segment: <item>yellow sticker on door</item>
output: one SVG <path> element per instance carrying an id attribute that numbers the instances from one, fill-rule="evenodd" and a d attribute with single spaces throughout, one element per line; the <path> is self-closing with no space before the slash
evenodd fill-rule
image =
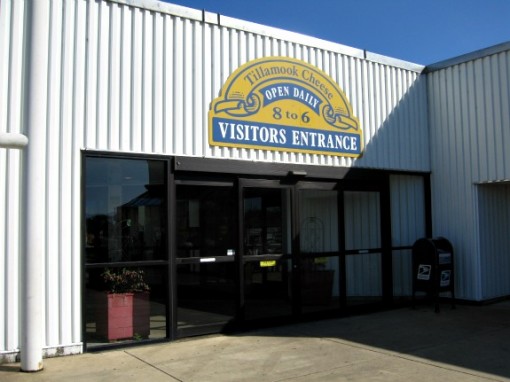
<path id="1" fill-rule="evenodd" d="M 272 267 L 276 266 L 276 260 L 267 260 L 263 261 L 260 261 L 260 267 Z"/>

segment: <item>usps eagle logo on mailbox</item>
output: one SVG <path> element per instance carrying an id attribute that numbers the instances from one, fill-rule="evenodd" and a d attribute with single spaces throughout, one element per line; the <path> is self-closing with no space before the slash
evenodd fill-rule
<path id="1" fill-rule="evenodd" d="M 213 100 L 209 114 L 209 141 L 210 145 L 246 148 L 323 154 L 356 157 L 360 156 L 363 148 L 362 133 L 358 119 L 354 116 L 352 106 L 339 86 L 323 71 L 303 61 L 286 57 L 270 57 L 253 60 L 243 65 L 231 74 L 221 90 L 219 97 Z"/>

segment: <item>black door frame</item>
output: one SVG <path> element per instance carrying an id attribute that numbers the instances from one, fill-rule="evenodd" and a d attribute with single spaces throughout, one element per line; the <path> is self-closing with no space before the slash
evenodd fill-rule
<path id="1" fill-rule="evenodd" d="M 168 162 L 167 194 L 168 205 L 167 212 L 167 237 L 168 259 L 166 267 L 168 274 L 167 280 L 169 293 L 166 308 L 167 319 L 166 324 L 168 340 L 177 339 L 176 320 L 176 276 L 175 207 L 175 196 L 176 178 L 189 180 L 198 184 L 204 181 L 208 183 L 227 178 L 233 180 L 235 188 L 239 179 L 245 179 L 271 182 L 278 181 L 283 186 L 294 188 L 298 180 L 317 184 L 337 182 L 339 191 L 378 191 L 380 195 L 382 252 L 383 260 L 383 300 L 387 306 L 391 304 L 393 299 L 392 250 L 411 249 L 410 245 L 393 248 L 391 238 L 390 175 L 399 174 L 422 177 L 424 183 L 426 231 L 428 237 L 432 236 L 430 173 L 426 172 L 392 171 L 292 164 L 262 163 L 255 164 L 237 160 L 217 160 L 209 158 L 203 158 L 122 153 L 114 153 L 102 151 L 82 151 L 82 173 L 84 173 L 85 157 L 98 157 L 136 159 L 156 159 Z M 340 258 L 340 271 L 345 276 L 345 233 L 344 220 L 339 218 L 339 251 L 343 254 Z M 344 216 L 343 192 L 338 192 L 339 217 Z M 84 285 L 86 262 L 83 254 L 82 284 Z M 341 300 L 345 302 L 346 285 L 340 288 Z M 86 182 L 82 181 L 82 196 L 85 191 Z M 82 229 L 85 233 L 85 221 L 83 217 Z M 294 247 L 298 248 L 299 242 L 293 242 Z M 85 253 L 85 245 L 83 244 L 81 253 Z M 295 197 L 295 192 L 291 190 L 291 197 Z M 81 211 L 85 210 L 83 199 Z M 341 311 L 345 311 L 345 306 L 340 306 Z M 297 227 L 293 227 L 293 232 L 297 232 Z M 297 211 L 291 211 L 295 217 Z M 81 301 L 86 301 L 84 295 Z"/>
<path id="2" fill-rule="evenodd" d="M 380 176 L 375 181 L 359 180 L 316 180 L 289 178 L 272 179 L 264 178 L 239 178 L 238 189 L 238 219 L 239 223 L 238 240 L 240 259 L 239 263 L 240 291 L 240 319 L 243 320 L 244 294 L 242 289 L 244 284 L 243 265 L 243 219 L 242 200 L 244 187 L 277 188 L 289 190 L 290 204 L 290 228 L 291 242 L 290 254 L 293 274 L 291 287 L 292 291 L 292 315 L 296 317 L 302 315 L 302 303 L 300 291 L 300 274 L 302 257 L 300 245 L 301 228 L 299 224 L 299 190 L 307 189 L 324 190 L 337 190 L 338 227 L 339 276 L 340 282 L 339 289 L 340 305 L 338 311 L 343 314 L 347 307 L 347 293 L 346 256 L 361 253 L 381 253 L 382 297 L 383 305 L 388 306 L 392 304 L 393 297 L 392 253 L 391 242 L 391 217 L 389 183 L 389 176 Z M 344 195 L 346 191 L 375 192 L 379 194 L 381 248 L 361 248 L 346 251 L 345 244 Z"/>
<path id="3" fill-rule="evenodd" d="M 239 254 L 238 259 L 239 299 L 239 305 L 238 318 L 241 324 L 245 322 L 245 297 L 244 288 L 245 284 L 244 267 L 246 258 L 244 244 L 244 208 L 243 204 L 244 200 L 244 188 L 261 188 L 287 190 L 290 201 L 291 210 L 289 214 L 293 215 L 293 196 L 292 185 L 282 183 L 280 179 L 266 179 L 268 178 L 258 179 L 246 178 L 240 177 L 238 180 L 238 185 L 237 189 L 238 193 L 237 201 L 238 225 L 238 246 L 237 250 Z M 296 228 L 293 223 L 293 219 L 291 218 L 290 232 L 291 238 L 291 249 L 294 244 Z M 294 309 L 296 309 L 292 300 L 292 313 L 295 314 Z M 259 260 L 270 259 L 270 256 L 264 256 Z M 291 253 L 291 267 L 294 267 L 292 255 Z M 286 258 L 286 254 L 283 254 L 282 258 Z"/>
<path id="4" fill-rule="evenodd" d="M 342 247 L 342 265 L 345 275 L 345 260 L 347 255 L 353 255 L 363 253 L 381 253 L 381 257 L 382 295 L 383 305 L 388 306 L 392 304 L 393 300 L 393 283 L 392 250 L 391 217 L 390 192 L 389 176 L 384 175 L 372 180 L 346 180 L 338 182 L 341 190 L 340 195 L 341 199 L 339 203 L 341 210 L 341 218 L 339 223 L 341 227 L 340 231 Z M 381 248 L 362 248 L 346 250 L 345 245 L 345 225 L 344 196 L 344 192 L 375 192 L 379 194 L 381 242 Z M 346 295 L 347 286 L 343 285 L 343 290 Z M 346 283 L 346 277 L 342 280 Z M 344 301 L 346 301 L 346 296 L 345 294 Z"/>
<path id="5" fill-rule="evenodd" d="M 171 261 L 172 266 L 171 281 L 171 320 L 169 324 L 170 329 L 169 336 L 171 340 L 198 335 L 208 334 L 220 331 L 224 324 L 216 324 L 200 326 L 193 328 L 178 328 L 178 310 L 179 304 L 177 292 L 178 282 L 177 277 L 177 269 L 180 264 L 201 264 L 200 258 L 192 259 L 184 259 L 178 257 L 177 242 L 177 233 L 175 228 L 171 230 L 172 233 L 170 245 L 172 249 Z M 181 186 L 226 187 L 231 187 L 234 196 L 237 183 L 237 179 L 230 177 L 219 176 L 173 176 L 172 179 L 171 196 L 172 194 L 171 207 L 169 213 L 170 223 L 171 227 L 177 227 L 177 217 L 176 213 L 177 207 L 177 187 Z M 235 246 L 235 254 L 233 259 L 228 257 L 214 257 L 215 262 L 220 263 L 231 262 L 239 264 L 239 249 Z M 239 302 L 239 295 L 236 299 L 236 310 L 239 311 L 238 300 Z M 234 292 L 239 294 L 239 288 Z M 240 281 L 236 279 L 237 285 Z"/>

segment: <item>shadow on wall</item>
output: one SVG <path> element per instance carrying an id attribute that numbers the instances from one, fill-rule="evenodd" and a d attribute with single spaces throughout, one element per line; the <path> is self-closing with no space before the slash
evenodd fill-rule
<path id="1" fill-rule="evenodd" d="M 364 150 L 363 156 L 355 161 L 354 166 L 359 167 L 377 168 L 416 171 L 430 171 L 429 141 L 427 111 L 426 77 L 419 74 L 399 101 L 396 101 L 396 106 L 392 109 L 387 100 L 394 100 L 398 95 L 395 88 L 386 88 L 382 85 L 377 86 L 383 90 L 374 91 L 374 84 L 367 84 L 365 91 L 370 94 L 364 96 L 365 100 L 370 99 L 359 116 L 365 139 L 366 144 Z M 380 82 L 387 82 L 384 76 Z"/>

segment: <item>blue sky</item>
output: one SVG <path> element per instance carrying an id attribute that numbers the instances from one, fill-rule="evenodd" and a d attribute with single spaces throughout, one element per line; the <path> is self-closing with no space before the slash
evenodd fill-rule
<path id="1" fill-rule="evenodd" d="M 361 49 L 420 64 L 431 64 L 504 42 L 510 41 L 510 0 L 317 0 L 306 1 L 298 0 L 173 0 L 168 2 L 217 13 L 249 21 L 297 32 Z"/>

